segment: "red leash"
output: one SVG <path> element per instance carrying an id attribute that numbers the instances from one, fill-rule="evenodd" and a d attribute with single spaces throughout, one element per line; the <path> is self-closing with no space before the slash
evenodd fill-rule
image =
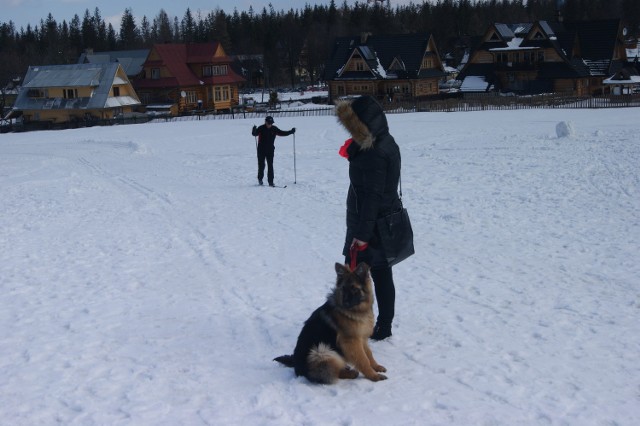
<path id="1" fill-rule="evenodd" d="M 364 244 L 360 246 L 357 245 L 359 244 L 353 243 L 350 248 L 350 267 L 352 271 L 356 269 L 357 263 L 357 255 L 359 251 L 365 251 L 368 246 L 368 244 Z"/>

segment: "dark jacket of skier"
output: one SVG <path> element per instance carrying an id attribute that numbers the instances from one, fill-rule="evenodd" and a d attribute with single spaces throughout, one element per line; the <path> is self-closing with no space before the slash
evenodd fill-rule
<path id="1" fill-rule="evenodd" d="M 349 163 L 349 174 L 350 184 L 347 197 L 347 209 L 346 220 L 347 230 L 343 254 L 347 256 L 354 237 L 369 244 L 367 260 L 371 267 L 384 267 L 388 265 L 377 236 L 376 219 L 388 214 L 400 208 L 401 204 L 398 193 L 398 188 L 401 165 L 401 158 L 399 148 L 389 131 L 386 117 L 380 104 L 371 96 L 363 96 L 355 99 L 339 101 L 335 107 L 338 120 L 352 136 L 353 142 L 345 148 Z"/>
<path id="2" fill-rule="evenodd" d="M 269 128 L 264 124 L 258 127 L 254 126 L 252 129 L 252 136 L 258 136 L 258 150 L 266 154 L 273 154 L 275 149 L 275 140 L 276 136 L 288 136 L 296 132 L 294 128 L 289 131 L 285 131 L 281 130 L 276 126 L 272 124 Z"/>

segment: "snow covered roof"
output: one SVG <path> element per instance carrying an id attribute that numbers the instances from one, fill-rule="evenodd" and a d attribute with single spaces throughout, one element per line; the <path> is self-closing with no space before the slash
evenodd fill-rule
<path id="1" fill-rule="evenodd" d="M 460 87 L 460 91 L 465 92 L 484 92 L 488 90 L 491 84 L 487 82 L 485 76 L 468 76 L 464 78 Z"/>
<path id="2" fill-rule="evenodd" d="M 492 48 L 488 51 L 499 51 L 522 50 L 532 50 L 539 49 L 538 47 L 526 46 L 528 47 L 521 46 L 521 45 L 525 39 L 520 37 L 515 37 L 506 42 L 507 46 L 508 47 Z"/>
<path id="3" fill-rule="evenodd" d="M 141 103 L 134 96 L 110 97 L 111 88 L 115 84 L 119 85 L 130 84 L 126 79 L 124 72 L 119 63 L 108 62 L 99 64 L 91 63 L 63 65 L 30 66 L 23 81 L 23 85 L 14 104 L 13 110 L 77 109 L 99 109 L 127 105 L 136 105 Z M 70 98 L 54 97 L 32 97 L 32 90 L 45 90 L 53 88 L 66 88 L 70 89 L 91 88 L 91 96 Z"/>
<path id="4" fill-rule="evenodd" d="M 335 40 L 332 52 L 325 68 L 325 80 L 332 80 L 337 79 L 348 80 L 370 79 L 372 75 L 378 79 L 405 78 L 418 78 L 425 53 L 433 53 L 436 58 L 435 52 L 429 52 L 428 48 L 431 38 L 431 34 L 427 33 L 417 34 L 373 35 L 367 37 L 364 41 L 359 37 L 340 37 Z M 356 52 L 367 64 L 369 70 L 363 71 L 345 70 L 346 66 Z M 446 75 L 445 70 L 441 67 L 436 69 L 442 77 Z M 440 64 L 436 60 L 435 64 Z"/>

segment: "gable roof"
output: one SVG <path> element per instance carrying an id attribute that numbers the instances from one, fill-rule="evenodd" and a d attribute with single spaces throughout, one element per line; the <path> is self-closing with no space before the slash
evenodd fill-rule
<path id="1" fill-rule="evenodd" d="M 413 78 L 424 77 L 419 74 L 423 58 L 431 38 L 431 33 L 415 34 L 383 35 L 370 36 L 363 42 L 360 37 L 342 37 L 335 40 L 332 52 L 325 69 L 325 80 L 371 78 L 371 73 L 377 78 L 381 79 L 390 78 Z M 368 65 L 371 71 L 361 72 L 343 72 L 345 66 L 355 51 L 361 55 Z M 434 72 L 440 76 L 445 76 L 444 69 Z M 392 64 L 396 65 L 390 70 Z M 403 68 L 397 65 L 403 65 Z"/>
<path id="2" fill-rule="evenodd" d="M 103 63 L 116 62 L 121 64 L 127 76 L 132 77 L 137 75 L 143 70 L 143 65 L 146 60 L 150 50 L 148 49 L 141 49 L 137 50 L 110 51 L 98 52 L 85 52 L 80 55 L 78 62 L 79 64 L 88 63 L 96 64 Z"/>
<path id="3" fill-rule="evenodd" d="M 227 55 L 214 57 L 222 47 L 218 42 L 183 44 L 177 43 L 157 44 L 152 47 L 158 56 L 159 60 L 145 60 L 144 67 L 165 66 L 172 77 L 157 79 L 141 79 L 136 81 L 136 86 L 145 88 L 156 87 L 176 87 L 195 86 L 203 84 L 226 84 L 243 82 L 244 78 L 238 75 L 231 67 L 232 59 Z M 189 66 L 189 64 L 228 64 L 228 74 L 208 77 L 198 77 Z"/>
<path id="4" fill-rule="evenodd" d="M 586 21 L 568 23 L 542 21 L 512 24 L 494 23 L 487 29 L 483 41 L 475 50 L 494 51 L 554 48 L 563 60 L 562 62 L 546 62 L 541 65 L 539 71 L 539 78 L 574 78 L 590 76 L 605 76 L 622 69 L 622 61 L 614 60 L 620 27 L 620 19 L 608 19 L 610 20 Z M 488 76 L 494 71 L 478 64 L 468 63 L 458 77 L 462 79 L 467 76 Z"/>
<path id="5" fill-rule="evenodd" d="M 125 79 L 124 73 L 119 63 L 104 63 L 102 64 L 82 64 L 35 66 L 30 66 L 24 79 L 22 87 L 14 104 L 13 110 L 66 109 L 99 109 L 119 106 L 140 104 L 139 100 L 129 96 L 109 97 L 111 87 L 115 84 L 128 84 L 130 82 L 117 75 L 119 70 Z M 30 90 L 35 89 L 62 88 L 85 88 L 90 86 L 93 90 L 91 96 L 67 99 L 63 98 L 32 98 L 28 96 Z"/>

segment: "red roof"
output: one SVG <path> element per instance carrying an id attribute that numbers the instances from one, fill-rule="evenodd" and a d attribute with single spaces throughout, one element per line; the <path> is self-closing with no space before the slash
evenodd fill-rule
<path id="1" fill-rule="evenodd" d="M 228 56 L 222 57 L 213 57 L 220 46 L 218 42 L 210 43 L 184 44 L 157 44 L 153 46 L 161 60 L 149 61 L 145 62 L 145 66 L 162 65 L 166 66 L 173 78 L 166 78 L 154 80 L 143 79 L 138 82 L 140 87 L 153 87 L 188 86 L 199 85 L 201 81 L 210 84 L 225 84 L 245 81 L 242 77 L 233 72 L 230 66 L 231 60 Z M 204 78 L 199 77 L 190 69 L 189 64 L 200 64 L 224 63 L 229 64 L 228 70 L 229 74 L 225 76 L 220 76 Z"/>

